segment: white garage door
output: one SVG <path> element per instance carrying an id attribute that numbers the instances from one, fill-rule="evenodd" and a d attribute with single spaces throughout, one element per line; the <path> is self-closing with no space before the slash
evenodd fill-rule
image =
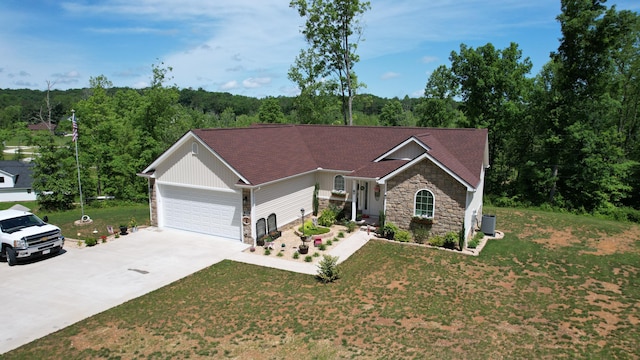
<path id="1" fill-rule="evenodd" d="M 222 192 L 162 185 L 160 191 L 162 198 L 162 212 L 163 226 L 184 230 L 198 232 L 231 239 L 240 240 L 241 215 L 240 211 L 241 203 L 240 194 L 234 193 Z"/>

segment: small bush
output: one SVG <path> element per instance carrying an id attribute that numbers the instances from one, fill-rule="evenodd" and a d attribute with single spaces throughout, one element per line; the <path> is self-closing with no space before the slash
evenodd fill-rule
<path id="1" fill-rule="evenodd" d="M 416 243 L 423 244 L 426 242 L 429 236 L 429 230 L 423 227 L 417 227 L 413 229 L 413 235 Z"/>
<path id="2" fill-rule="evenodd" d="M 320 251 L 325 251 L 327 248 L 327 244 L 320 244 L 318 248 L 319 248 Z"/>
<path id="3" fill-rule="evenodd" d="M 441 247 L 444 245 L 444 237 L 438 235 L 433 237 L 432 237 L 428 240 L 428 244 L 432 246 L 436 246 Z"/>
<path id="4" fill-rule="evenodd" d="M 395 240 L 399 241 L 400 242 L 409 242 L 411 239 L 411 235 L 409 231 L 403 230 L 399 230 L 395 235 Z"/>
<path id="5" fill-rule="evenodd" d="M 284 255 L 284 253 L 282 252 L 278 252 L 277 255 L 279 257 L 283 257 Z"/>
<path id="6" fill-rule="evenodd" d="M 344 238 L 345 236 L 344 232 L 340 231 L 338 234 L 338 238 Z M 336 241 L 338 241 L 337 238 Z"/>
<path id="7" fill-rule="evenodd" d="M 338 256 L 323 255 L 323 259 L 319 262 L 318 267 L 318 271 L 317 278 L 321 281 L 325 283 L 332 282 L 340 278 L 340 269 L 338 266 Z"/>
<path id="8" fill-rule="evenodd" d="M 306 255 L 304 261 L 307 262 L 312 262 L 312 256 L 310 255 Z"/>
<path id="9" fill-rule="evenodd" d="M 395 224 L 388 222 L 386 222 L 383 228 L 383 236 L 387 239 L 391 240 L 395 239 L 396 235 L 397 234 L 398 234 L 400 230 Z"/>
<path id="10" fill-rule="evenodd" d="M 301 227 L 298 228 L 299 232 L 309 236 L 318 235 L 324 234 L 329 232 L 331 230 L 327 227 L 321 226 L 314 226 L 313 221 L 309 220 L 304 222 L 304 229 Z"/>
<path id="11" fill-rule="evenodd" d="M 294 252 L 293 255 L 293 259 L 298 259 L 300 254 L 298 252 Z"/>
<path id="12" fill-rule="evenodd" d="M 481 232 L 477 232 L 474 236 L 469 242 L 468 244 L 468 248 L 474 249 L 478 246 L 480 242 L 483 238 L 485 234 Z"/>
<path id="13" fill-rule="evenodd" d="M 353 221 L 346 221 L 344 225 L 347 229 L 347 232 L 350 233 L 354 231 L 356 229 L 358 225 Z M 343 235 L 344 237 L 344 234 Z"/>
<path id="14" fill-rule="evenodd" d="M 93 238 L 89 238 L 85 240 L 85 242 L 86 246 L 91 247 L 96 245 L 97 244 L 97 240 Z"/>
<path id="15" fill-rule="evenodd" d="M 313 252 L 313 257 L 319 257 L 320 255 L 320 253 L 316 252 L 314 254 Z"/>
<path id="16" fill-rule="evenodd" d="M 318 219 L 318 223 L 319 225 L 328 227 L 334 224 L 336 220 L 337 214 L 337 208 L 333 207 L 329 207 L 322 211 L 322 212 L 319 218 Z"/>
<path id="17" fill-rule="evenodd" d="M 264 250 L 264 255 L 268 256 L 269 255 L 271 254 L 271 250 L 267 248 L 267 249 Z"/>
<path id="18" fill-rule="evenodd" d="M 326 243 L 327 246 L 331 246 L 333 244 L 332 240 L 327 240 Z"/>
<path id="19" fill-rule="evenodd" d="M 454 249 L 456 245 L 458 242 L 459 237 L 457 233 L 453 232 L 448 232 L 444 237 L 444 242 L 443 247 L 447 248 L 448 249 Z"/>

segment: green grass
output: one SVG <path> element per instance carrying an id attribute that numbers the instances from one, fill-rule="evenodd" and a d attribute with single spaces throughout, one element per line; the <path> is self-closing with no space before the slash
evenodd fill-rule
<path id="1" fill-rule="evenodd" d="M 80 239 L 84 240 L 89 238 L 98 239 L 103 235 L 108 235 L 107 229 L 107 225 L 110 225 L 117 231 L 119 224 L 128 225 L 132 217 L 136 220 L 138 226 L 149 225 L 149 207 L 147 203 L 135 204 L 128 204 L 117 206 L 100 207 L 94 206 L 85 206 L 84 213 L 91 218 L 92 223 L 87 225 L 78 226 L 73 223 L 82 218 L 82 211 L 80 206 L 73 210 L 52 212 L 39 209 L 37 202 L 21 202 L 19 203 L 31 209 L 31 211 L 40 217 L 47 216 L 50 223 L 60 227 L 64 236 L 73 239 Z M 14 203 L 0 203 L 0 209 L 6 209 L 14 205 Z M 94 229 L 98 231 L 96 234 L 93 233 Z"/>
<path id="2" fill-rule="evenodd" d="M 445 359 L 542 358 L 637 358 L 640 345 L 640 232 L 639 226 L 570 215 L 514 209 L 484 209 L 497 215 L 497 229 L 506 232 L 503 240 L 490 240 L 479 257 L 464 256 L 459 253 L 373 240 L 342 264 L 342 278 L 333 284 L 322 284 L 311 276 L 227 261 L 215 265 L 166 287 L 75 324 L 4 355 L 6 359 L 57 358 L 120 358 L 135 359 L 219 357 L 240 358 L 308 358 L 313 359 L 356 358 L 369 359 L 432 358 Z M 623 250 L 609 254 L 598 253 L 599 242 L 618 240 Z M 559 235 L 576 238 L 562 246 Z"/>

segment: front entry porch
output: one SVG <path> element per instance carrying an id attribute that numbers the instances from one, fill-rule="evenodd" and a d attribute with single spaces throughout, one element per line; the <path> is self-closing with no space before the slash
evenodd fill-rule
<path id="1" fill-rule="evenodd" d="M 378 226 L 379 215 L 384 209 L 384 184 L 379 184 L 373 179 L 353 179 L 352 184 L 351 195 L 351 220 L 356 222 L 361 225 L 369 224 L 367 225 Z"/>

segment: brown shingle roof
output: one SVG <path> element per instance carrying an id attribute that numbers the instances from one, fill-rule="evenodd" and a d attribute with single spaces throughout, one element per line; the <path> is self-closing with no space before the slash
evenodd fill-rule
<path id="1" fill-rule="evenodd" d="M 422 142 L 430 148 L 429 155 L 473 187 L 479 184 L 487 137 L 487 129 L 451 129 L 429 128 L 337 126 L 314 125 L 263 125 L 246 128 L 218 129 L 198 129 L 191 131 L 254 186 L 260 184 L 319 169 L 347 171 L 352 176 L 378 178 L 386 175 L 405 164 L 406 160 L 372 162 L 377 158 L 412 137 Z"/>

